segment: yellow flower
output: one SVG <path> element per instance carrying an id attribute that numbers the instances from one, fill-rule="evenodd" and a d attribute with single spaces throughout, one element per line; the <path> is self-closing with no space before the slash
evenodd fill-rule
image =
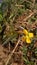
<path id="1" fill-rule="evenodd" d="M 31 39 L 27 38 L 26 39 L 26 43 L 30 44 L 31 43 Z"/>
<path id="2" fill-rule="evenodd" d="M 32 38 L 34 37 L 34 34 L 33 33 L 29 33 L 29 37 Z"/>
<path id="3" fill-rule="evenodd" d="M 27 35 L 28 33 L 29 32 L 25 29 L 24 28 L 23 33 Z"/>
<path id="4" fill-rule="evenodd" d="M 31 43 L 31 40 L 27 34 L 26 37 L 26 43 Z"/>
<path id="5" fill-rule="evenodd" d="M 29 44 L 30 44 L 32 40 L 30 39 L 34 37 L 34 34 L 30 32 L 29 32 L 25 29 L 24 28 L 23 33 L 26 35 L 22 36 L 22 41 L 24 41 Z"/>
<path id="6" fill-rule="evenodd" d="M 26 34 L 26 38 L 29 38 L 28 34 L 27 36 Z"/>
<path id="7" fill-rule="evenodd" d="M 30 42 L 31 44 L 31 40 L 27 34 L 26 36 L 22 36 L 22 41 L 24 41 L 29 44 Z"/>

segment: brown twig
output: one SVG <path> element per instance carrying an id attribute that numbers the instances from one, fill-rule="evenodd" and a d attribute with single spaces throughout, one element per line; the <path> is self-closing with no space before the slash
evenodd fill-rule
<path id="1" fill-rule="evenodd" d="M 24 7 L 24 5 L 20 5 L 16 4 L 15 6 L 20 7 Z"/>
<path id="2" fill-rule="evenodd" d="M 15 47 L 11 53 L 8 57 L 7 61 L 6 61 L 5 65 L 9 65 L 8 64 L 11 58 L 17 47 L 20 42 L 20 39 L 19 39 Z"/>
<path id="3" fill-rule="evenodd" d="M 26 21 L 27 20 L 37 12 L 37 10 L 36 10 L 33 12 L 22 21 Z"/>

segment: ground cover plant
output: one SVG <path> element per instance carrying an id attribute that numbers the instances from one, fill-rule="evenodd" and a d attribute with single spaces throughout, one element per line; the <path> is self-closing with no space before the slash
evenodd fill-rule
<path id="1" fill-rule="evenodd" d="M 0 0 L 0 65 L 37 65 L 37 0 Z"/>

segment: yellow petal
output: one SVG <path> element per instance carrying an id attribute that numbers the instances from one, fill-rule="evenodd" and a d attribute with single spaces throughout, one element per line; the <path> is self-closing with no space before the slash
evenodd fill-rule
<path id="1" fill-rule="evenodd" d="M 27 35 L 28 33 L 29 32 L 25 29 L 24 28 L 23 33 Z"/>
<path id="2" fill-rule="evenodd" d="M 22 36 L 22 41 L 25 41 L 26 39 L 26 37 L 24 36 Z"/>
<path id="3" fill-rule="evenodd" d="M 28 37 L 26 40 L 26 43 L 30 44 L 31 42 L 31 41 Z"/>
<path id="4" fill-rule="evenodd" d="M 31 43 L 31 40 L 27 34 L 26 37 L 26 43 Z"/>
<path id="5" fill-rule="evenodd" d="M 29 37 L 32 38 L 34 37 L 34 34 L 33 33 L 29 33 Z"/>

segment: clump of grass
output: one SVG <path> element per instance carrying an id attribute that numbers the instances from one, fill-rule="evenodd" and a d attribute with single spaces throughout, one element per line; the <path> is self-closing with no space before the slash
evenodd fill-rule
<path id="1" fill-rule="evenodd" d="M 21 24 L 22 27 L 22 24 L 25 22 L 28 23 L 26 25 L 29 24 L 31 25 L 34 24 L 37 21 L 37 14 L 36 13 L 32 13 L 32 12 L 34 12 L 34 9 L 35 11 L 37 10 L 37 6 L 36 6 L 36 0 L 32 1 L 32 0 L 3 0 L 3 1 L 1 0 L 0 1 L 2 1 L 0 4 L 0 37 L 2 42 L 2 45 L 6 45 L 6 44 L 11 42 L 11 43 L 15 43 L 16 44 L 17 41 L 20 36 L 20 39 L 23 39 L 21 40 L 24 43 L 24 45 L 22 43 L 23 47 L 22 47 L 22 52 L 23 52 L 23 60 L 26 65 L 33 65 L 34 64 L 35 65 L 36 62 L 35 60 L 37 59 L 37 48 L 33 46 L 36 44 L 35 42 L 37 40 L 37 24 L 35 24 L 36 27 L 34 28 L 34 25 L 31 27 L 31 26 L 30 27 L 29 29 L 28 26 L 25 26 L 25 25 L 23 27 L 26 27 L 26 29 L 21 27 L 22 28 L 22 33 L 21 34 L 18 31 L 19 29 L 18 25 L 15 24 L 15 23 L 19 23 L 20 24 L 19 21 L 17 21 L 17 18 L 19 18 L 19 16 L 22 16 L 23 13 L 27 15 L 27 18 L 26 19 L 24 19 L 24 21 L 22 22 L 22 24 Z M 31 15 L 29 16 L 28 15 L 30 14 L 29 11 L 31 11 Z M 17 26 L 18 29 L 15 28 L 15 25 Z M 20 29 L 21 32 L 21 29 Z M 34 14 L 32 15 L 32 14 Z M 34 33 L 36 33 L 34 34 Z M 21 20 L 20 20 L 21 21 Z M 33 28 L 32 27 L 33 27 Z M 33 29 L 34 28 L 34 29 Z M 34 62 L 35 61 L 35 62 Z"/>

